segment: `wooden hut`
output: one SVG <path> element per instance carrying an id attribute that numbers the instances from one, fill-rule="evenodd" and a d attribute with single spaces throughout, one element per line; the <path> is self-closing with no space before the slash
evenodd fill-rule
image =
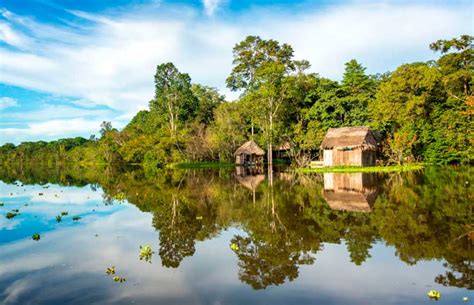
<path id="1" fill-rule="evenodd" d="M 235 156 L 235 163 L 238 165 L 250 166 L 253 165 L 259 165 L 263 164 L 263 159 L 266 152 L 261 148 L 252 140 L 248 141 L 238 148 L 234 154 Z"/>
<path id="2" fill-rule="evenodd" d="M 363 127 L 354 127 L 332 128 L 329 129 L 321 145 L 321 149 L 324 151 L 323 156 L 324 166 L 373 166 L 376 162 L 376 152 L 377 144 L 374 136 L 371 130 L 367 127 L 361 126 Z"/>

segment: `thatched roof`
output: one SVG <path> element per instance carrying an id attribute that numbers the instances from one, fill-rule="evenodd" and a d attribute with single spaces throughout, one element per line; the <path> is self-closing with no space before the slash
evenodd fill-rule
<path id="1" fill-rule="evenodd" d="M 250 155 L 253 154 L 260 156 L 261 156 L 265 155 L 265 151 L 258 146 L 253 140 L 249 141 L 248 141 L 241 146 L 236 150 L 235 155 L 246 154 Z"/>
<path id="2" fill-rule="evenodd" d="M 330 128 L 327 133 L 326 136 L 321 144 L 321 149 L 346 148 L 352 148 L 361 147 L 365 150 L 375 150 L 377 143 L 373 134 L 369 128 L 364 126 L 358 127 L 352 127 L 334 128 Z"/>

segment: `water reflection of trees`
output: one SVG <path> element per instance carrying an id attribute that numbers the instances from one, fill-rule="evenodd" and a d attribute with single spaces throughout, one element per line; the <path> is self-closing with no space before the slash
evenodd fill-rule
<path id="1" fill-rule="evenodd" d="M 19 180 L 23 183 L 56 183 L 64 185 L 76 185 L 99 184 L 104 190 L 106 199 L 111 200 L 117 193 L 123 193 L 129 201 L 142 210 L 153 214 L 153 225 L 159 232 L 159 252 L 163 266 L 177 268 L 184 258 L 194 254 L 196 242 L 215 237 L 224 229 L 234 226 L 241 228 L 246 234 L 234 236 L 231 242 L 238 245 L 237 256 L 239 260 L 239 278 L 257 290 L 296 279 L 299 266 L 314 263 L 323 243 L 345 243 L 353 264 L 362 265 L 370 256 L 369 252 L 374 243 L 380 240 L 395 248 L 398 258 L 408 264 L 415 264 L 421 260 L 444 259 L 447 272 L 436 277 L 435 282 L 445 285 L 473 289 L 474 255 L 472 233 L 473 191 L 472 187 L 474 174 L 470 168 L 455 169 L 429 168 L 423 172 L 415 172 L 377 176 L 375 184 L 377 199 L 370 203 L 370 213 L 363 213 L 332 209 L 325 199 L 324 180 L 322 175 L 299 175 L 287 173 L 276 173 L 272 190 L 267 180 L 252 184 L 250 189 L 235 177 L 235 173 L 227 170 L 209 171 L 177 171 L 161 172 L 153 176 L 147 176 L 141 170 L 121 171 L 116 169 L 92 170 L 68 168 L 40 169 L 28 169 L 6 168 L 0 171 L 0 179 L 7 182 Z"/>

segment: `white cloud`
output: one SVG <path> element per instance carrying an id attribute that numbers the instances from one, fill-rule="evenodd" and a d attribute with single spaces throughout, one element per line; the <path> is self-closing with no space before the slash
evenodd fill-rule
<path id="1" fill-rule="evenodd" d="M 0 39 L 9 44 L 20 46 L 22 50 L 0 47 L 0 82 L 84 101 L 88 106 L 105 105 L 130 117 L 139 110 L 146 108 L 154 93 L 153 77 L 157 64 L 173 61 L 181 71 L 188 72 L 194 81 L 216 87 L 230 98 L 238 96 L 225 88 L 225 80 L 232 68 L 232 47 L 248 35 L 256 35 L 290 43 L 294 48 L 296 58 L 307 59 L 312 63 L 312 71 L 331 78 L 340 78 L 346 61 L 355 58 L 362 62 L 371 73 L 382 72 L 393 69 L 401 63 L 432 59 L 436 57 L 428 48 L 429 43 L 437 39 L 454 37 L 471 31 L 471 11 L 461 4 L 455 6 L 399 4 L 374 4 L 361 2 L 356 4 L 333 5 L 317 9 L 288 13 L 277 10 L 253 9 L 227 20 L 217 18 L 199 19 L 199 15 L 188 9 L 177 9 L 160 7 L 159 11 L 150 12 L 142 7 L 112 14 L 94 14 L 72 11 L 79 18 L 87 19 L 87 23 L 55 27 L 38 22 L 31 18 L 16 15 L 8 11 L 1 11 L 10 34 L 0 34 Z M 71 126 L 57 126 L 61 122 L 56 120 L 39 126 L 51 134 L 59 135 Z M 81 118 L 85 126 L 76 126 L 74 132 L 91 132 L 94 122 Z M 220 1 L 210 0 L 203 2 L 208 14 L 214 13 Z M 40 134 L 30 129 L 20 131 L 23 136 Z M 11 133 L 19 131 L 3 129 L 0 133 Z"/>
<path id="2" fill-rule="evenodd" d="M 17 143 L 28 140 L 28 139 L 41 137 L 41 139 L 47 140 L 53 138 L 61 138 L 67 136 L 87 136 L 91 134 L 97 134 L 100 128 L 101 120 L 87 120 L 80 118 L 76 119 L 50 120 L 49 121 L 33 123 L 29 123 L 27 128 L 6 128 L 0 129 L 0 139 L 4 142 L 12 142 Z"/>
<path id="3" fill-rule="evenodd" d="M 0 97 L 0 110 L 2 110 L 6 108 L 17 106 L 18 104 L 16 99 L 9 97 Z"/>
<path id="4" fill-rule="evenodd" d="M 220 0 L 203 0 L 203 4 L 205 9 L 205 11 L 208 16 L 212 16 L 219 5 L 220 4 Z"/>

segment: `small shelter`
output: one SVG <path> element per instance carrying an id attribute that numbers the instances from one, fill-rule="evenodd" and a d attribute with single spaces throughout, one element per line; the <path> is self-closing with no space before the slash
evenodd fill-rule
<path id="1" fill-rule="evenodd" d="M 252 140 L 248 141 L 238 148 L 234 154 L 235 156 L 235 163 L 238 165 L 242 165 L 246 166 L 253 165 L 259 165 L 263 164 L 263 159 L 266 152 L 261 148 Z"/>
<path id="2" fill-rule="evenodd" d="M 339 166 L 343 165 L 348 166 L 373 166 L 376 162 L 376 154 L 377 142 L 371 130 L 368 127 L 362 126 L 360 127 L 330 128 L 320 146 L 323 151 L 323 156 L 324 166 Z"/>

